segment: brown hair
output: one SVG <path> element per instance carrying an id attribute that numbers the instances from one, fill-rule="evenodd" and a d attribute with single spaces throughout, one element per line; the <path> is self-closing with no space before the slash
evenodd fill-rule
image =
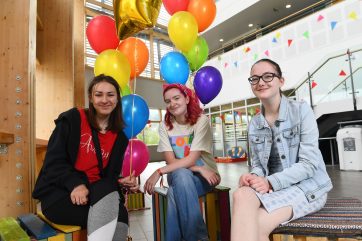
<path id="1" fill-rule="evenodd" d="M 120 94 L 120 87 L 116 80 L 112 77 L 101 74 L 102 75 L 95 76 L 90 83 L 88 89 L 88 98 L 90 99 L 92 95 L 92 93 L 94 86 L 98 84 L 98 83 L 105 82 L 110 84 L 114 86 L 116 90 L 117 94 L 117 101 L 118 99 L 116 106 L 112 112 L 111 113 L 108 122 L 107 130 L 111 130 L 113 132 L 117 132 L 122 131 L 123 127 L 124 127 L 124 123 L 122 115 L 122 104 Z M 101 129 L 98 124 L 96 120 L 96 111 L 93 105 L 93 103 L 89 102 L 89 108 L 85 110 L 86 115 L 89 123 L 91 127 L 97 129 L 95 130 L 99 130 Z"/>

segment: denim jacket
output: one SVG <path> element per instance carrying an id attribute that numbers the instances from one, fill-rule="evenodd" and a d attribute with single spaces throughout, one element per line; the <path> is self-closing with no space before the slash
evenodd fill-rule
<path id="1" fill-rule="evenodd" d="M 251 173 L 261 176 L 266 176 L 275 191 L 295 185 L 297 185 L 303 191 L 310 202 L 314 201 L 332 189 L 332 183 L 327 173 L 323 158 L 319 149 L 318 142 L 319 133 L 313 111 L 307 103 L 290 100 L 286 97 L 282 95 L 279 111 L 279 116 L 275 123 L 275 127 L 279 130 L 279 134 L 274 137 L 275 142 L 283 168 L 282 172 L 273 173 L 269 173 L 268 166 L 268 162 L 273 141 L 272 136 L 272 131 L 262 113 L 257 114 L 251 121 L 249 127 L 249 140 L 251 152 L 252 169 Z"/>

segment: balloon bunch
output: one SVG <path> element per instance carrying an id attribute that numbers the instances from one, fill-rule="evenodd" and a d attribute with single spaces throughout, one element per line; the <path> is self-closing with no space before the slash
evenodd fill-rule
<path id="1" fill-rule="evenodd" d="M 212 23 L 216 15 L 216 6 L 213 0 L 163 0 L 164 7 L 171 16 L 168 25 L 168 34 L 175 47 L 181 51 L 181 53 L 176 51 L 169 52 L 161 59 L 160 70 L 162 78 L 168 83 L 173 83 L 186 84 L 190 74 L 190 70 L 195 73 L 193 85 L 196 93 L 203 104 L 206 104 L 213 100 L 219 93 L 222 87 L 222 78 L 220 72 L 215 68 L 211 66 L 207 66 L 200 68 L 207 59 L 209 50 L 208 45 L 205 39 L 197 35 L 208 28 Z"/>
<path id="2" fill-rule="evenodd" d="M 149 118 L 149 109 L 145 100 L 141 96 L 131 93 L 135 92 L 136 79 L 144 70 L 148 64 L 149 56 L 148 48 L 142 40 L 131 36 L 144 29 L 153 27 L 156 23 L 162 2 L 161 0 L 140 0 L 136 1 L 132 0 L 113 0 L 115 20 L 109 16 L 99 15 L 90 20 L 86 30 L 86 34 L 90 45 L 98 55 L 95 62 L 94 71 L 94 75 L 104 74 L 112 77 L 117 81 L 121 88 L 122 102 L 122 113 L 125 125 L 123 130 L 127 137 L 131 139 L 127 148 L 123 162 L 122 175 L 129 176 L 134 169 L 136 177 L 144 170 L 149 161 L 149 155 L 147 147 L 141 140 L 132 139 L 143 130 L 147 123 Z M 134 85 L 129 85 L 132 80 Z"/>

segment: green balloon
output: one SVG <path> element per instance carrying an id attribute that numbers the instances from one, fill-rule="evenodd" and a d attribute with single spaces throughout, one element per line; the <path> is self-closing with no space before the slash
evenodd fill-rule
<path id="1" fill-rule="evenodd" d="M 121 96 L 123 97 L 131 94 L 131 91 L 128 85 L 126 85 L 122 88 L 121 89 Z"/>
<path id="2" fill-rule="evenodd" d="M 204 63 L 207 59 L 209 50 L 208 45 L 205 39 L 204 38 L 199 36 L 196 40 L 191 49 L 187 52 L 183 52 L 183 55 L 187 58 L 191 70 L 194 71 L 198 70 Z"/>

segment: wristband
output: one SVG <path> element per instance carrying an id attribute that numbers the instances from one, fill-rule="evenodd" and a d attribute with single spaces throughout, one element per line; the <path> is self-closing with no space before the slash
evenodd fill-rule
<path id="1" fill-rule="evenodd" d="M 161 168 L 159 168 L 156 170 L 159 175 L 162 176 L 163 176 L 163 172 L 162 174 Z"/>

